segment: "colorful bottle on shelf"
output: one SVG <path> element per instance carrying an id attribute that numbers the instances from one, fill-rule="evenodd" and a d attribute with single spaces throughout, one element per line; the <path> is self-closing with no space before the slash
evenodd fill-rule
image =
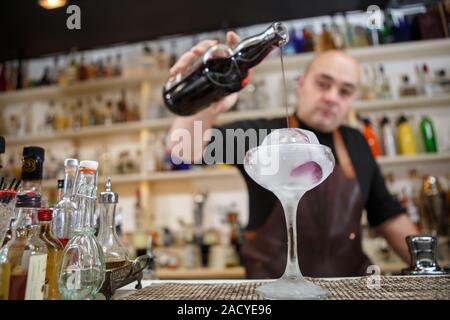
<path id="1" fill-rule="evenodd" d="M 389 119 L 385 116 L 384 116 L 381 121 L 382 140 L 383 144 L 384 154 L 387 156 L 393 157 L 397 155 L 397 147 L 395 137 L 394 130 Z"/>
<path id="2" fill-rule="evenodd" d="M 398 142 L 400 154 L 405 155 L 413 155 L 417 153 L 417 145 L 415 140 L 413 131 L 406 117 L 403 114 L 398 120 L 397 124 L 398 128 Z"/>
<path id="3" fill-rule="evenodd" d="M 419 124 L 424 144 L 425 150 L 427 153 L 431 153 L 438 152 L 437 142 L 436 140 L 436 136 L 433 123 L 431 119 L 427 116 L 426 117 L 425 115 L 421 117 L 420 124 Z"/>
<path id="4" fill-rule="evenodd" d="M 45 282 L 46 284 L 46 292 L 44 298 L 47 300 L 60 300 L 60 295 L 58 287 L 58 273 L 64 248 L 62 244 L 54 235 L 51 228 L 53 210 L 49 208 L 40 208 L 38 211 L 38 217 L 40 224 L 40 238 L 46 245 L 48 253 L 47 258 Z"/>
<path id="5" fill-rule="evenodd" d="M 363 125 L 364 123 L 363 130 L 363 134 L 369 146 L 374 157 L 377 157 L 381 155 L 379 144 L 374 131 L 371 124 L 370 120 L 367 118 L 363 118 Z"/>

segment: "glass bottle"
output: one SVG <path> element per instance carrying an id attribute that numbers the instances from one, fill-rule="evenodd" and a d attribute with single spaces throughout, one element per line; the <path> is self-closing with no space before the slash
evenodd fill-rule
<path id="1" fill-rule="evenodd" d="M 413 131 L 406 117 L 403 114 L 399 119 L 397 123 L 398 129 L 398 140 L 399 150 L 401 154 L 406 155 L 412 155 L 417 153 L 417 148 L 415 139 Z"/>
<path id="2" fill-rule="evenodd" d="M 41 199 L 41 207 L 48 207 L 48 199 L 42 191 L 41 183 L 43 176 L 43 171 L 45 156 L 45 149 L 41 147 L 35 146 L 27 146 L 23 148 L 22 165 L 22 184 L 18 194 L 30 192 L 35 193 L 40 195 Z"/>
<path id="3" fill-rule="evenodd" d="M 381 121 L 382 141 L 383 141 L 384 153 L 387 156 L 393 157 L 397 155 L 397 149 L 394 132 L 393 128 L 392 128 L 390 120 L 385 116 L 384 116 Z"/>
<path id="4" fill-rule="evenodd" d="M 65 247 L 72 236 L 75 225 L 76 215 L 76 205 L 72 198 L 73 191 L 76 173 L 78 168 L 78 160 L 67 158 L 64 162 L 65 171 L 64 186 L 62 199 L 58 201 L 54 208 L 54 213 L 52 226 L 54 234 Z"/>
<path id="5" fill-rule="evenodd" d="M 420 127 L 424 144 L 426 153 L 433 153 L 438 151 L 437 145 L 436 136 L 433 123 L 431 119 L 427 116 L 423 115 L 420 121 Z"/>
<path id="6" fill-rule="evenodd" d="M 379 68 L 378 87 L 377 85 L 378 97 L 380 98 L 387 99 L 392 98 L 390 82 L 384 71 L 384 69 L 383 65 L 380 65 Z"/>
<path id="7" fill-rule="evenodd" d="M 288 31 L 283 24 L 276 22 L 261 34 L 242 40 L 233 50 L 225 45 L 214 45 L 184 73 L 180 73 L 169 79 L 163 90 L 164 101 L 169 110 L 178 115 L 185 116 L 194 114 L 208 107 L 211 103 L 245 87 L 249 79 L 249 70 L 259 64 L 274 48 L 282 46 L 288 42 Z"/>
<path id="8" fill-rule="evenodd" d="M 97 186 L 97 176 L 98 162 L 94 161 L 81 161 L 77 175 L 75 186 L 75 198 L 77 205 L 77 222 L 74 234 L 64 250 L 58 283 L 60 291 L 64 299 L 70 300 L 91 299 L 95 299 L 96 295 L 100 289 L 104 280 L 105 274 L 105 265 L 103 252 L 100 244 L 95 236 L 95 229 L 93 226 L 93 220 L 95 209 L 95 202 Z"/>
<path id="9" fill-rule="evenodd" d="M 374 157 L 377 157 L 381 155 L 381 154 L 377 138 L 373 129 L 370 121 L 368 118 L 364 118 L 363 121 L 364 124 L 363 129 L 363 134 L 368 144 Z"/>
<path id="10" fill-rule="evenodd" d="M 409 96 L 413 96 L 418 95 L 418 90 L 416 86 L 410 84 L 410 81 L 408 75 L 404 74 L 401 77 L 401 84 L 399 87 L 399 96 L 402 97 Z"/>
<path id="11" fill-rule="evenodd" d="M 43 300 L 45 291 L 45 279 L 47 256 L 47 249 L 44 242 L 39 239 L 39 234 L 40 228 L 37 221 L 37 211 L 41 204 L 41 195 L 29 192 L 27 193 L 18 194 L 16 204 L 16 215 L 17 219 L 13 224 L 13 228 L 12 239 L 6 246 L 3 251 L 6 256 L 6 262 L 2 266 L 2 270 L 5 274 L 9 272 L 9 286 L 8 299 L 13 300 Z"/>
<path id="12" fill-rule="evenodd" d="M 58 287 L 58 273 L 64 248 L 62 244 L 54 235 L 51 228 L 53 210 L 49 208 L 42 208 L 38 210 L 38 217 L 40 224 L 40 239 L 45 243 L 48 252 L 47 259 L 45 280 L 46 286 L 46 293 L 44 298 L 47 300 L 60 300 L 60 295 Z"/>
<path id="13" fill-rule="evenodd" d="M 97 237 L 102 248 L 105 259 L 106 270 L 117 268 L 126 264 L 128 260 L 128 250 L 121 242 L 116 232 L 115 223 L 116 205 L 118 202 L 118 194 L 111 190 L 111 180 L 108 176 L 106 187 L 106 191 L 100 193 L 99 201 L 100 209 L 99 207 L 100 215 L 100 229 Z"/>

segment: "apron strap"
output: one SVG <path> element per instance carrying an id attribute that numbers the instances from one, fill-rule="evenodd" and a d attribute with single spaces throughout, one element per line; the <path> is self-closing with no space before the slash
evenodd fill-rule
<path id="1" fill-rule="evenodd" d="M 340 165 L 344 174 L 348 178 L 355 178 L 356 174 L 352 163 L 346 147 L 342 136 L 339 130 L 335 129 L 332 133 L 334 143 L 337 157 L 339 160 Z M 295 114 L 291 114 L 288 118 L 289 127 L 294 128 L 299 128 L 299 122 Z"/>

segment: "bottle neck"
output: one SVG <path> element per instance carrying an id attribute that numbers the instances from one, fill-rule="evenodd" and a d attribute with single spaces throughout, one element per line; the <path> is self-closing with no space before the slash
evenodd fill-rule
<path id="1" fill-rule="evenodd" d="M 80 177 L 78 186 L 76 188 L 75 197 L 75 201 L 77 204 L 77 220 L 76 229 L 81 230 L 93 229 L 93 219 L 95 207 L 95 203 L 97 187 L 97 172 L 80 172 Z"/>
<path id="2" fill-rule="evenodd" d="M 288 40 L 288 32 L 283 25 L 276 23 L 260 34 L 243 40 L 237 46 L 234 50 L 234 57 L 241 70 L 246 71 L 260 63 L 274 48 L 283 46 Z"/>
<path id="3" fill-rule="evenodd" d="M 100 228 L 99 237 L 101 233 L 103 237 L 107 236 L 109 237 L 114 236 L 116 235 L 115 228 L 115 214 L 116 204 L 112 203 L 104 203 L 100 205 Z"/>
<path id="4" fill-rule="evenodd" d="M 72 195 L 75 181 L 76 173 L 76 168 L 66 168 L 65 173 L 64 183 L 64 187 L 62 193 L 64 198 L 70 198 Z"/>

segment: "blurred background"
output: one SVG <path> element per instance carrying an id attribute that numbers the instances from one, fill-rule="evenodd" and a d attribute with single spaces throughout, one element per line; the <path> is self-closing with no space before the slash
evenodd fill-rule
<path id="1" fill-rule="evenodd" d="M 134 256 L 148 250 L 149 239 L 157 259 L 156 277 L 161 278 L 241 278 L 245 276 L 240 259 L 239 250 L 248 216 L 248 202 L 245 184 L 235 168 L 224 165 L 205 167 L 174 165 L 165 151 L 164 138 L 173 117 L 162 104 L 161 92 L 170 67 L 183 52 L 205 38 L 224 40 L 227 31 L 233 30 L 243 38 L 263 31 L 271 22 L 282 21 L 289 27 L 290 41 L 283 49 L 288 80 L 288 104 L 292 109 L 296 101 L 295 90 L 296 80 L 315 53 L 336 48 L 346 50 L 362 63 L 361 88 L 348 122 L 379 143 L 380 152 L 375 154 L 392 194 L 399 198 L 415 223 L 424 230 L 436 233 L 439 228 L 429 215 L 448 216 L 450 165 L 450 1 L 330 1 L 318 0 L 311 2 L 289 0 L 271 1 L 162 1 L 23 0 L 1 2 L 0 7 L 1 44 L 0 59 L 0 133 L 7 139 L 1 175 L 9 178 L 20 176 L 23 145 L 39 145 L 46 149 L 43 186 L 52 204 L 58 200 L 57 180 L 64 177 L 63 159 L 70 157 L 98 160 L 100 164 L 99 190 L 103 191 L 107 176 L 111 177 L 114 191 L 120 194 L 117 215 L 117 231 Z M 238 104 L 228 113 L 221 116 L 219 122 L 284 115 L 279 51 L 275 50 L 254 72 L 249 84 L 240 94 Z M 385 274 L 398 273 L 405 266 L 382 239 L 369 228 L 365 217 L 361 222 L 364 228 L 364 249 Z M 401 131 L 398 127 L 406 122 L 414 132 L 415 152 L 389 154 L 383 146 L 383 127 L 388 124 L 394 127 L 397 141 L 401 141 Z M 437 147 L 429 149 L 425 144 L 419 125 L 425 121 L 432 122 Z M 437 213 L 427 205 L 432 197 L 443 204 Z M 203 234 L 201 246 L 194 240 L 196 227 L 201 227 Z M 443 229 L 442 241 L 448 241 L 448 232 Z M 449 257 L 441 256 L 440 260 L 449 262 Z M 377 29 L 369 28 L 375 22 Z"/>

